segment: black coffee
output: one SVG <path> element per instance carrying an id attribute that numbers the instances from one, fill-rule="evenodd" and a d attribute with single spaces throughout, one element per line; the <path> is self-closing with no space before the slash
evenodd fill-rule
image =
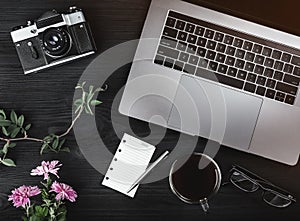
<path id="1" fill-rule="evenodd" d="M 193 155 L 183 164 L 180 160 L 176 162 L 174 169 L 178 169 L 173 173 L 172 178 L 172 183 L 175 190 L 179 194 L 187 199 L 192 202 L 199 202 L 199 200 L 209 197 L 214 191 L 218 181 L 218 176 L 216 172 L 216 166 L 212 163 L 208 159 L 199 155 Z M 201 156 L 202 160 L 200 162 Z M 201 162 L 201 165 L 198 163 Z"/>

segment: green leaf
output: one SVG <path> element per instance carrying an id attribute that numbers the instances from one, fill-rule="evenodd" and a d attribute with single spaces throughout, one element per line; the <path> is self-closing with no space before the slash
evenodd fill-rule
<path id="1" fill-rule="evenodd" d="M 41 156 L 45 150 L 48 149 L 49 145 L 46 143 L 44 143 L 41 148 L 40 153 Z"/>
<path id="2" fill-rule="evenodd" d="M 8 153 L 9 143 L 6 143 L 3 148 L 2 151 L 5 155 L 6 154 Z"/>
<path id="3" fill-rule="evenodd" d="M 16 147 L 16 143 L 10 143 L 9 146 L 9 148 L 13 148 Z"/>
<path id="4" fill-rule="evenodd" d="M 52 145 L 53 149 L 56 149 L 58 146 L 59 142 L 59 138 L 57 137 L 56 137 L 53 142 Z"/>
<path id="5" fill-rule="evenodd" d="M 66 140 L 64 139 L 61 141 L 60 142 L 58 148 L 59 149 L 61 149 L 64 144 Z"/>
<path id="6" fill-rule="evenodd" d="M 102 103 L 101 101 L 97 100 L 93 100 L 89 103 L 93 106 L 96 106 Z"/>
<path id="7" fill-rule="evenodd" d="M 74 101 L 74 105 L 77 106 L 78 106 L 82 105 L 83 101 L 82 103 L 82 99 L 78 99 Z"/>
<path id="8" fill-rule="evenodd" d="M 7 120 L 0 120 L 0 126 L 10 126 L 11 125 L 11 121 Z"/>
<path id="9" fill-rule="evenodd" d="M 91 108 L 90 109 L 89 105 L 86 105 L 85 107 L 85 111 L 88 115 L 89 114 L 93 115 Z"/>
<path id="10" fill-rule="evenodd" d="M 18 128 L 15 128 L 12 132 L 10 136 L 12 137 L 10 138 L 15 138 L 20 131 L 20 128 L 16 127 Z"/>
<path id="11" fill-rule="evenodd" d="M 16 114 L 15 111 L 12 110 L 10 116 L 11 121 L 15 124 L 17 124 L 17 121 L 18 119 Z"/>
<path id="12" fill-rule="evenodd" d="M 60 149 L 60 151 L 70 153 L 70 148 L 66 147 L 64 147 Z"/>
<path id="13" fill-rule="evenodd" d="M 2 160 L 1 159 L 1 163 L 5 165 L 6 166 L 12 167 L 16 167 L 16 166 L 13 160 L 7 158 Z"/>
<path id="14" fill-rule="evenodd" d="M 6 119 L 6 115 L 3 109 L 0 109 L 0 115 L 2 115 L 4 120 Z"/>
<path id="15" fill-rule="evenodd" d="M 17 124 L 19 127 L 23 127 L 24 121 L 24 115 L 22 115 L 18 118 L 17 123 Z"/>
<path id="16" fill-rule="evenodd" d="M 9 134 L 4 126 L 3 128 L 2 126 L 2 131 L 5 136 L 9 136 Z"/>
<path id="17" fill-rule="evenodd" d="M 14 124 L 12 124 L 7 128 L 7 132 L 10 134 L 13 133 L 11 132 L 17 128 L 18 127 Z"/>
<path id="18" fill-rule="evenodd" d="M 27 131 L 28 130 L 31 128 L 31 124 L 27 124 L 24 129 Z"/>

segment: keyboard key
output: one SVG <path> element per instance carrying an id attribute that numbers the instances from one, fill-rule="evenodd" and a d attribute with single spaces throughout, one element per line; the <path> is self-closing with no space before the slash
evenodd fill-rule
<path id="1" fill-rule="evenodd" d="M 197 65 L 197 64 L 199 60 L 199 58 L 195 56 L 191 55 L 189 59 L 189 63 L 193 65 Z"/>
<path id="2" fill-rule="evenodd" d="M 291 55 L 286 53 L 283 53 L 281 59 L 284 63 L 285 62 L 289 63 L 291 59 Z"/>
<path id="3" fill-rule="evenodd" d="M 199 36 L 203 36 L 204 32 L 205 29 L 203 27 L 197 26 L 195 32 L 195 34 Z"/>
<path id="4" fill-rule="evenodd" d="M 192 65 L 188 64 L 185 64 L 184 68 L 184 72 L 194 75 L 195 73 L 196 67 Z"/>
<path id="5" fill-rule="evenodd" d="M 284 72 L 288 73 L 292 73 L 293 69 L 293 66 L 289 64 L 285 64 L 284 67 Z"/>
<path id="6" fill-rule="evenodd" d="M 250 51 L 252 50 L 253 44 L 253 43 L 246 41 L 245 41 L 243 45 L 243 49 Z"/>
<path id="7" fill-rule="evenodd" d="M 283 79 L 283 73 L 278 71 L 275 71 L 274 77 L 273 78 L 280 81 Z"/>
<path id="8" fill-rule="evenodd" d="M 285 103 L 292 105 L 294 104 L 295 98 L 294 96 L 287 95 L 286 94 Z"/>
<path id="9" fill-rule="evenodd" d="M 262 54 L 265 56 L 270 57 L 272 53 L 272 49 L 267 47 L 264 47 L 263 50 Z"/>
<path id="10" fill-rule="evenodd" d="M 216 56 L 216 52 L 209 50 L 208 49 L 206 56 L 207 59 L 214 60 Z"/>
<path id="11" fill-rule="evenodd" d="M 300 66 L 300 57 L 297 56 L 293 56 L 291 62 L 291 63 L 295 65 Z"/>
<path id="12" fill-rule="evenodd" d="M 256 90 L 256 94 L 263 96 L 265 95 L 266 89 L 266 88 L 259 86 L 258 86 Z"/>
<path id="13" fill-rule="evenodd" d="M 264 86 L 266 82 L 266 78 L 262 76 L 258 76 L 256 82 L 258 84 Z"/>
<path id="14" fill-rule="evenodd" d="M 277 50 L 273 50 L 272 57 L 272 58 L 276 59 L 280 59 L 282 52 Z"/>
<path id="15" fill-rule="evenodd" d="M 225 51 L 226 45 L 219 43 L 218 42 L 216 49 L 216 51 L 224 53 Z"/>
<path id="16" fill-rule="evenodd" d="M 206 59 L 200 58 L 199 65 L 198 63 L 199 67 L 206 68 L 208 67 L 208 60 Z"/>
<path id="17" fill-rule="evenodd" d="M 251 73 L 253 70 L 255 65 L 253 63 L 247 62 L 245 67 L 246 71 L 250 71 Z"/>
<path id="18" fill-rule="evenodd" d="M 232 45 L 233 41 L 234 38 L 232 36 L 226 35 L 224 41 L 224 43 L 229 44 L 227 45 Z"/>
<path id="19" fill-rule="evenodd" d="M 207 43 L 206 47 L 209 49 L 214 50 L 216 46 L 216 42 L 211 40 L 210 39 Z"/>
<path id="20" fill-rule="evenodd" d="M 175 25 L 176 19 L 168 17 L 166 23 L 166 25 L 170 27 L 174 27 Z"/>
<path id="21" fill-rule="evenodd" d="M 276 91 L 269 89 L 267 89 L 266 94 L 265 96 L 272 99 L 276 96 L 275 95 Z"/>
<path id="22" fill-rule="evenodd" d="M 293 75 L 300 76 L 300 68 L 299 67 L 295 67 L 293 73 Z"/>
<path id="23" fill-rule="evenodd" d="M 180 31 L 177 37 L 177 39 L 182 41 L 186 41 L 187 37 L 187 33 L 183 32 Z"/>
<path id="24" fill-rule="evenodd" d="M 205 78 L 213 81 L 218 82 L 222 84 L 224 84 L 235 88 L 242 89 L 243 87 L 244 82 L 240 80 L 229 77 L 225 75 L 219 74 L 206 69 L 198 68 L 196 72 L 196 74 L 197 76 Z"/>
<path id="25" fill-rule="evenodd" d="M 205 57 L 206 51 L 207 50 L 201 47 L 198 47 L 197 51 L 197 55 L 203 57 Z"/>
<path id="26" fill-rule="evenodd" d="M 224 34 L 217 32 L 215 35 L 214 40 L 217 41 L 222 42 L 224 37 Z"/>
<path id="27" fill-rule="evenodd" d="M 283 80 L 284 82 L 297 86 L 299 86 L 300 78 L 296 77 L 291 75 L 285 74 Z"/>
<path id="28" fill-rule="evenodd" d="M 248 52 L 247 51 L 245 58 L 245 60 L 252 62 L 253 62 L 255 55 L 254 53 Z"/>
<path id="29" fill-rule="evenodd" d="M 197 36 L 190 34 L 188 36 L 187 42 L 193 44 L 195 44 L 197 39 Z"/>
<path id="30" fill-rule="evenodd" d="M 227 55 L 234 56 L 235 52 L 235 48 L 230 46 L 227 46 L 225 54 L 226 53 Z"/>
<path id="31" fill-rule="evenodd" d="M 189 58 L 189 54 L 182 52 L 181 51 L 179 58 L 180 61 L 187 62 Z"/>
<path id="32" fill-rule="evenodd" d="M 235 59 L 234 57 L 228 56 L 227 57 L 225 61 L 225 64 L 232 66 L 234 65 Z"/>
<path id="33" fill-rule="evenodd" d="M 243 40 L 238 38 L 235 38 L 234 41 L 233 46 L 238 47 L 236 48 L 241 48 L 243 44 Z"/>
<path id="34" fill-rule="evenodd" d="M 172 68 L 174 64 L 174 60 L 169 58 L 166 58 L 164 62 L 164 66 L 171 68 Z"/>
<path id="35" fill-rule="evenodd" d="M 266 58 L 264 64 L 266 66 L 270 68 L 272 68 L 274 64 L 274 60 L 271 58 Z"/>
<path id="36" fill-rule="evenodd" d="M 186 51 L 189 53 L 194 54 L 195 54 L 197 50 L 197 46 L 190 44 L 189 44 Z"/>
<path id="37" fill-rule="evenodd" d="M 179 61 L 176 61 L 174 65 L 174 69 L 180 71 L 182 71 L 184 66 L 184 63 Z"/>
<path id="38" fill-rule="evenodd" d="M 204 36 L 207 38 L 212 39 L 214 35 L 214 31 L 209 29 L 208 28 L 205 32 Z"/>
<path id="39" fill-rule="evenodd" d="M 185 28 L 185 32 L 186 31 L 190 33 L 193 33 L 195 29 L 195 25 L 188 23 L 187 23 Z"/>
<path id="40" fill-rule="evenodd" d="M 298 88 L 290 85 L 284 84 L 286 83 L 278 82 L 276 86 L 276 90 L 286 93 L 288 93 L 292 95 L 296 95 L 297 91 Z"/>
<path id="41" fill-rule="evenodd" d="M 269 78 L 273 78 L 274 70 L 269 68 L 265 68 L 264 75 L 265 76 Z"/>
<path id="42" fill-rule="evenodd" d="M 221 62 L 219 63 L 224 63 L 225 59 L 226 56 L 223 54 L 218 53 L 216 57 L 216 61 Z"/>
<path id="43" fill-rule="evenodd" d="M 237 74 L 237 78 L 244 80 L 246 79 L 247 73 L 247 72 L 240 70 L 239 70 Z"/>
<path id="44" fill-rule="evenodd" d="M 205 47 L 206 45 L 207 40 L 203 38 L 199 37 L 197 43 L 198 46 Z"/>
<path id="45" fill-rule="evenodd" d="M 155 63 L 161 65 L 163 65 L 164 61 L 164 57 L 159 55 L 156 55 L 154 62 Z"/>
<path id="46" fill-rule="evenodd" d="M 187 44 L 183 42 L 179 42 L 177 45 L 177 49 L 182 50 L 180 51 L 185 51 L 187 47 Z"/>
<path id="47" fill-rule="evenodd" d="M 248 73 L 247 77 L 247 81 L 254 83 L 255 83 L 256 79 L 256 75 L 251 73 Z"/>
<path id="48" fill-rule="evenodd" d="M 256 88 L 256 85 L 250 83 L 246 83 L 244 89 L 245 90 L 249 92 L 250 92 L 254 93 Z"/>
<path id="49" fill-rule="evenodd" d="M 240 49 L 237 49 L 235 55 L 237 58 L 243 59 L 245 55 L 245 51 Z"/>
<path id="50" fill-rule="evenodd" d="M 160 43 L 162 45 L 167 46 L 172 48 L 176 48 L 177 42 L 178 41 L 164 36 L 162 36 Z"/>
<path id="51" fill-rule="evenodd" d="M 157 53 L 161 55 L 175 59 L 177 59 L 179 54 L 179 52 L 173 49 L 165 47 L 160 45 L 158 49 L 158 52 Z"/>
<path id="52" fill-rule="evenodd" d="M 175 28 L 176 26 L 177 29 L 184 30 L 185 25 L 186 23 L 182 21 L 178 20 L 177 20 Z"/>
<path id="53" fill-rule="evenodd" d="M 262 75 L 264 71 L 264 67 L 259 65 L 256 65 L 254 69 L 254 72 L 257 74 Z"/>
<path id="54" fill-rule="evenodd" d="M 226 74 L 228 67 L 226 65 L 220 64 L 218 67 L 218 72 L 223 73 L 221 74 Z"/>
<path id="55" fill-rule="evenodd" d="M 274 68 L 277 70 L 281 71 L 283 68 L 283 64 L 284 66 L 283 62 L 277 61 L 276 61 L 274 65 Z"/>
<path id="56" fill-rule="evenodd" d="M 208 68 L 214 71 L 218 70 L 217 69 L 218 63 L 214 62 L 215 61 L 210 61 L 209 64 Z"/>
<path id="57" fill-rule="evenodd" d="M 228 72 L 227 70 L 227 75 L 231 76 L 236 77 L 237 73 L 237 69 L 232 67 L 229 67 Z"/>
<path id="58" fill-rule="evenodd" d="M 237 59 L 235 64 L 235 68 L 236 67 L 240 69 L 243 69 L 245 64 L 245 61 L 243 60 Z"/>
<path id="59" fill-rule="evenodd" d="M 163 35 L 174 38 L 176 38 L 176 37 L 178 33 L 178 31 L 174 29 L 167 27 L 165 27 L 163 33 Z"/>
<path id="60" fill-rule="evenodd" d="M 275 96 L 275 100 L 282 102 L 285 100 L 285 94 L 281 92 L 277 92 Z"/>
<path id="61" fill-rule="evenodd" d="M 261 64 L 261 66 L 264 62 L 264 57 L 259 55 L 256 55 L 255 58 L 254 62 L 258 64 Z"/>
<path id="62" fill-rule="evenodd" d="M 275 80 L 269 79 L 268 78 L 266 85 L 266 87 L 274 89 L 272 88 L 275 88 L 276 82 Z"/>
<path id="63" fill-rule="evenodd" d="M 257 44 L 256 43 L 253 47 L 252 51 L 258 54 L 260 54 L 262 51 L 262 46 Z"/>

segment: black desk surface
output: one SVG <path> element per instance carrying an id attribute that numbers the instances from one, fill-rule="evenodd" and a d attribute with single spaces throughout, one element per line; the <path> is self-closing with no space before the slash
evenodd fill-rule
<path id="1" fill-rule="evenodd" d="M 55 0 L 1 0 L 0 8 L 0 107 L 8 110 L 14 109 L 19 113 L 23 113 L 33 125 L 31 133 L 37 137 L 42 137 L 50 131 L 63 131 L 71 121 L 72 101 L 75 86 L 83 71 L 96 56 L 92 56 L 72 63 L 35 74 L 26 76 L 22 74 L 22 70 L 9 34 L 12 27 L 22 24 L 28 20 L 37 18 L 44 12 L 50 9 L 55 8 L 62 11 L 73 5 L 83 8 L 92 28 L 98 49 L 98 54 L 113 46 L 126 41 L 139 38 L 150 0 L 120 0 L 116 1 L 102 0 L 97 1 L 89 0 L 84 1 L 76 0 L 63 1 Z M 8 194 L 10 190 L 23 184 L 36 184 L 40 179 L 29 176 L 29 171 L 43 160 L 58 159 L 62 161 L 64 165 L 60 174 L 64 181 L 72 185 L 77 190 L 79 195 L 78 202 L 69 206 L 69 220 L 154 220 L 172 219 L 181 220 L 246 220 L 251 219 L 282 220 L 299 220 L 300 203 L 296 203 L 285 209 L 275 209 L 265 204 L 261 198 L 261 193 L 249 194 L 243 193 L 230 185 L 221 188 L 218 194 L 211 201 L 211 214 L 204 215 L 199 206 L 188 205 L 180 201 L 171 193 L 167 179 L 141 186 L 135 198 L 131 199 L 105 187 L 100 185 L 103 175 L 96 171 L 86 160 L 81 153 L 72 132 L 68 137 L 67 145 L 71 147 L 71 153 L 39 155 L 39 144 L 28 142 L 19 143 L 17 148 L 10 153 L 10 157 L 16 159 L 17 167 L 12 169 L 0 165 L 0 192 Z M 239 164 L 280 186 L 287 189 L 300 199 L 300 167 L 299 163 L 294 167 L 286 166 L 269 160 L 239 152 L 228 148 L 221 148 L 215 158 L 225 175 L 234 163 Z M 118 90 L 125 84 L 129 69 L 128 65 L 110 77 L 107 81 L 110 89 L 99 97 L 104 103 L 96 109 L 96 119 L 99 132 L 109 149 L 114 153 L 119 141 L 113 129 L 110 116 L 111 112 L 111 105 Z M 0 213 L 0 220 L 20 220 L 21 212 L 10 206 Z M 176 143 L 178 133 L 168 130 L 165 137 L 157 147 L 165 147 L 171 149 Z M 149 133 L 147 124 L 136 120 L 131 120 L 132 129 L 140 136 L 145 136 Z M 240 4 L 236 2 L 211 0 L 212 3 L 219 3 L 225 6 Z M 197 149 L 201 150 L 206 141 L 199 138 Z M 290 22 L 290 28 L 295 28 L 298 24 Z M 242 7 L 245 13 L 253 8 Z"/>

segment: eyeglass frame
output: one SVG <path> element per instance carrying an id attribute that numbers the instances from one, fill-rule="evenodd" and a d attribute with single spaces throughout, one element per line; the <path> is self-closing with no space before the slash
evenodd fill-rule
<path id="1" fill-rule="evenodd" d="M 292 194 L 285 190 L 260 177 L 252 172 L 238 165 L 232 165 L 232 167 L 230 171 L 229 172 L 228 179 L 230 182 L 223 183 L 222 185 L 227 185 L 225 184 L 231 183 L 235 186 L 237 187 L 244 192 L 253 193 L 260 189 L 263 191 L 263 195 L 266 192 L 270 192 L 283 198 L 290 201 L 290 203 L 286 205 L 281 206 L 277 206 L 265 200 L 263 196 L 262 197 L 263 200 L 269 205 L 278 208 L 285 208 L 289 206 L 294 202 L 296 202 L 296 199 Z M 235 170 L 237 172 L 242 176 L 250 182 L 258 186 L 257 190 L 252 191 L 248 191 L 239 186 L 233 181 L 232 182 L 231 178 Z M 272 189 L 268 188 L 262 185 L 265 184 L 274 189 Z"/>

